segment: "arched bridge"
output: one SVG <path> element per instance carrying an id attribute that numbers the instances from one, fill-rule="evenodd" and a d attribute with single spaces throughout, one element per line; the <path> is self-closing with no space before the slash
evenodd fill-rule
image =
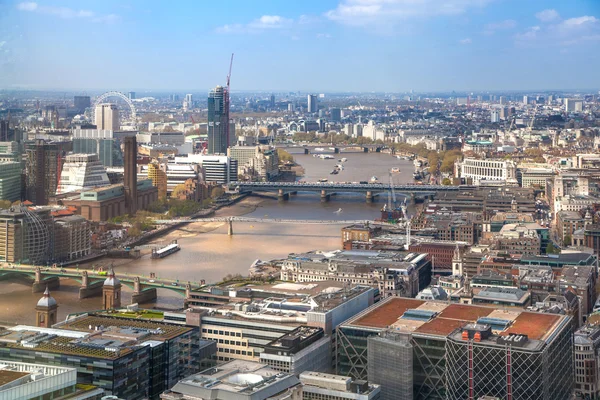
<path id="1" fill-rule="evenodd" d="M 0 279 L 15 277 L 25 278 L 33 281 L 32 289 L 34 293 L 44 291 L 46 287 L 57 290 L 60 286 L 60 278 L 70 278 L 80 283 L 79 298 L 86 298 L 101 294 L 103 284 L 107 277 L 106 272 L 101 272 L 68 268 L 50 268 L 26 265 L 1 265 L 0 270 Z M 146 302 L 156 298 L 156 289 L 168 289 L 188 298 L 190 291 L 204 286 L 204 282 L 179 282 L 178 280 L 140 275 L 121 274 L 115 276 L 120 280 L 121 284 L 133 290 L 132 302 Z"/>
<path id="2" fill-rule="evenodd" d="M 289 200 L 289 195 L 299 192 L 316 192 L 321 194 L 321 201 L 328 201 L 331 195 L 337 193 L 364 193 L 366 197 L 366 202 L 371 202 L 374 196 L 380 193 L 386 192 L 390 189 L 390 185 L 383 183 L 348 183 L 326 182 L 241 182 L 235 181 L 228 184 L 228 190 L 240 193 L 263 192 L 277 192 L 279 200 Z M 394 184 L 394 192 L 407 195 L 412 199 L 417 195 L 422 196 L 433 196 L 439 192 L 443 192 L 458 191 L 472 188 L 472 186 L 418 185 L 409 184 Z"/>

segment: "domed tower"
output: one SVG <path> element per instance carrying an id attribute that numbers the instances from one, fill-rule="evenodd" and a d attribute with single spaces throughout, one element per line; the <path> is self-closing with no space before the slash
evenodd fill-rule
<path id="1" fill-rule="evenodd" d="M 50 327 L 57 323 L 57 312 L 58 306 L 56 301 L 51 295 L 47 286 L 42 298 L 38 302 L 35 308 L 36 312 L 36 326 L 41 327 Z"/>
<path id="2" fill-rule="evenodd" d="M 121 284 L 119 280 L 115 275 L 114 271 L 111 267 L 111 269 L 108 276 L 103 285 L 103 309 L 110 309 L 117 308 L 121 307 Z"/>

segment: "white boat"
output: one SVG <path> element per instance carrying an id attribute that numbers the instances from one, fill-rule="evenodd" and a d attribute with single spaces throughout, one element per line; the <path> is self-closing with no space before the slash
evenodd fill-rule
<path id="1" fill-rule="evenodd" d="M 377 182 L 378 180 L 379 179 L 375 176 L 372 176 L 370 180 L 372 182 Z"/>
<path id="2" fill-rule="evenodd" d="M 392 173 L 399 173 L 400 171 L 401 170 L 397 167 L 393 167 L 391 170 Z"/>
<path id="3" fill-rule="evenodd" d="M 347 158 L 343 158 L 342 157 L 341 162 L 346 162 L 347 160 Z"/>
<path id="4" fill-rule="evenodd" d="M 325 151 L 325 149 L 320 147 L 318 148 L 316 148 L 313 150 L 321 152 L 324 151 Z"/>
<path id="5" fill-rule="evenodd" d="M 340 208 L 336 211 L 334 211 L 334 213 L 339 214 L 342 212 L 342 208 Z"/>
<path id="6" fill-rule="evenodd" d="M 324 178 L 320 179 L 317 181 L 324 183 L 324 182 L 328 182 L 328 179 Z"/>
<path id="7" fill-rule="evenodd" d="M 335 151 L 335 147 L 329 147 L 329 150 Z"/>

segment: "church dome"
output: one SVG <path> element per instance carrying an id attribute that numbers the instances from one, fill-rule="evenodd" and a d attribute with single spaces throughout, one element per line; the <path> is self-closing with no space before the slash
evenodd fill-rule
<path id="1" fill-rule="evenodd" d="M 38 307 L 48 307 L 57 306 L 57 302 L 54 298 L 50 296 L 50 293 L 48 287 L 46 287 L 45 291 L 42 298 L 38 301 L 37 306 Z"/>

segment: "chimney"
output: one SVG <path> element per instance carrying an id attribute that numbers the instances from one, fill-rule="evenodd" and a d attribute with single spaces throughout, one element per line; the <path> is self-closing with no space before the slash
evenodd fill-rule
<path id="1" fill-rule="evenodd" d="M 124 180 L 125 202 L 126 209 L 128 214 L 133 215 L 136 213 L 137 209 L 137 144 L 135 135 L 124 139 Z"/>

